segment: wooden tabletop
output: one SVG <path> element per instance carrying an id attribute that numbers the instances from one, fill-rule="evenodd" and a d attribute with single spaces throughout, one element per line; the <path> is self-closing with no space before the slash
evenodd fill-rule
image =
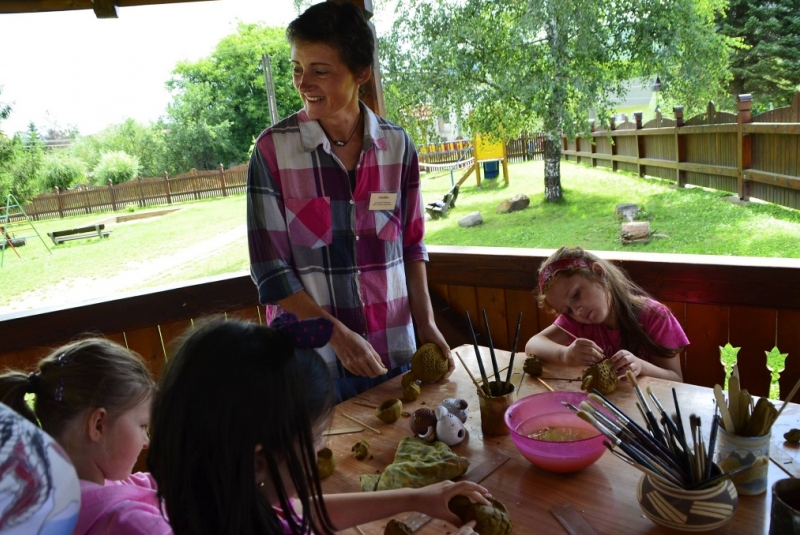
<path id="1" fill-rule="evenodd" d="M 551 513 L 551 509 L 569 503 L 598 534 L 640 533 L 645 534 L 675 533 L 657 525 L 645 517 L 637 502 L 636 491 L 642 473 L 606 452 L 593 466 L 572 474 L 555 474 L 534 467 L 516 450 L 510 436 L 484 437 L 481 430 L 477 391 L 468 374 L 456 359 L 458 368 L 448 380 L 437 384 L 423 384 L 421 397 L 414 402 L 404 402 L 404 410 L 411 412 L 423 406 L 434 408 L 443 398 L 460 397 L 468 401 L 467 439 L 452 448 L 455 453 L 470 459 L 470 467 L 464 477 L 500 465 L 480 482 L 510 510 L 515 534 L 538 533 L 557 534 L 566 532 Z M 379 431 L 380 435 L 368 428 L 359 433 L 328 436 L 328 444 L 337 459 L 337 470 L 322 483 L 325 493 L 360 491 L 359 474 L 378 474 L 392 462 L 400 438 L 412 436 L 407 416 L 392 424 L 383 424 L 374 414 L 374 410 L 358 403 L 369 402 L 377 404 L 390 398 L 402 398 L 402 388 L 398 377 L 337 406 L 332 421 L 331 430 L 357 426 L 346 414 Z M 768 491 L 756 497 L 740 496 L 738 509 L 732 522 L 712 533 L 757 535 L 768 533 L 772 483 L 800 472 L 800 450 L 785 443 L 782 434 L 791 428 L 800 428 L 800 405 L 791 403 L 773 427 Z M 643 377 L 638 382 L 644 390 L 649 384 L 669 412 L 673 411 L 671 387 L 676 387 L 686 430 L 692 413 L 701 416 L 707 443 L 714 407 L 713 391 L 708 388 Z M 580 390 L 579 382 L 553 378 L 578 378 L 581 368 L 546 364 L 543 377 L 555 390 Z M 618 389 L 608 398 L 630 416 L 637 414 L 635 393 L 627 381 L 621 381 Z M 521 398 L 547 390 L 539 381 L 525 374 L 518 392 Z M 444 534 L 453 532 L 453 528 L 442 521 L 432 519 L 415 532 L 421 534 Z M 456 349 L 474 376 L 480 380 L 474 349 L 470 346 L 462 346 Z M 352 446 L 363 438 L 369 442 L 371 457 L 362 461 L 356 460 L 351 453 Z M 369 535 L 383 534 L 386 520 L 360 526 L 360 532 Z M 525 354 L 517 353 L 511 382 L 519 383 Z M 506 370 L 510 354 L 504 351 L 496 351 L 499 367 Z M 489 375 L 491 364 L 488 348 L 479 348 Z M 399 520 L 408 520 L 411 514 L 396 515 Z M 359 530 L 349 529 L 342 533 L 357 534 Z"/>

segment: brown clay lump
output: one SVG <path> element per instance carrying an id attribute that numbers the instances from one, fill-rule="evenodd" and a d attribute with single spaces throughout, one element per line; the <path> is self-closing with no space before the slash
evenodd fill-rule
<path id="1" fill-rule="evenodd" d="M 325 479 L 333 473 L 336 467 L 336 460 L 331 449 L 326 447 L 319 451 L 317 455 L 317 467 L 320 480 L 321 479 Z"/>
<path id="2" fill-rule="evenodd" d="M 585 391 L 591 391 L 595 388 L 605 395 L 612 393 L 616 390 L 618 383 L 618 378 L 616 374 L 612 369 L 610 360 L 606 360 L 600 363 L 590 366 L 583 373 L 581 379 L 581 389 Z"/>
<path id="3" fill-rule="evenodd" d="M 527 358 L 524 363 L 523 370 L 528 375 L 533 377 L 537 377 L 541 376 L 543 371 L 542 364 L 539 358 L 534 355 Z"/>
<path id="4" fill-rule="evenodd" d="M 457 495 L 450 500 L 448 504 L 449 509 L 464 522 L 475 520 L 476 524 L 473 530 L 480 535 L 512 535 L 512 527 L 509 512 L 503 504 L 493 498 L 487 498 L 492 505 L 488 506 L 476 503 L 472 503 L 466 496 L 461 495 Z"/>
<path id="5" fill-rule="evenodd" d="M 784 434 L 784 439 L 789 442 L 793 442 L 796 443 L 800 442 L 800 429 L 794 428 Z"/>
<path id="6" fill-rule="evenodd" d="M 399 521 L 395 519 L 391 519 L 387 525 L 384 532 L 384 535 L 410 535 L 414 533 L 409 526 L 404 523 Z"/>
<path id="7" fill-rule="evenodd" d="M 370 448 L 369 443 L 365 440 L 361 440 L 351 448 L 351 450 L 357 460 L 362 460 L 366 458 L 369 454 L 369 450 Z"/>

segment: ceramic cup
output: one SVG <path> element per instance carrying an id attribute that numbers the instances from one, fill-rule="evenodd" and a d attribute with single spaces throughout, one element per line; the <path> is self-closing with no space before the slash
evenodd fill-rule
<path id="1" fill-rule="evenodd" d="M 718 431 L 715 463 L 724 471 L 728 472 L 736 468 L 752 464 L 758 457 L 769 456 L 769 452 L 771 433 L 758 437 L 746 437 L 730 434 L 720 427 Z M 732 478 L 737 490 L 740 495 L 757 495 L 766 491 L 768 476 L 768 462 L 759 467 L 747 471 Z"/>
<path id="2" fill-rule="evenodd" d="M 680 531 L 706 531 L 715 529 L 724 525 L 732 519 L 738 506 L 738 495 L 735 487 L 729 479 L 725 479 L 708 488 L 697 490 L 684 490 L 646 474 L 640 479 L 637 495 L 640 506 L 647 517 L 657 524 Z"/>
<path id="3" fill-rule="evenodd" d="M 769 535 L 779 535 L 800 533 L 800 480 L 793 478 L 778 481 L 772 485 L 772 500 Z"/>
<path id="4" fill-rule="evenodd" d="M 488 383 L 490 392 L 493 396 L 487 396 L 483 389 L 478 388 L 479 403 L 481 418 L 481 428 L 484 434 L 497 436 L 502 435 L 508 435 L 510 431 L 505 422 L 504 418 L 506 410 L 516 401 L 516 396 L 514 384 L 509 383 L 492 381 Z"/>

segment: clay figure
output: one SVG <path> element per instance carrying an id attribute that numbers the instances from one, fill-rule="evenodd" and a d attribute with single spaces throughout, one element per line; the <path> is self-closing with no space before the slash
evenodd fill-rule
<path id="1" fill-rule="evenodd" d="M 411 535 L 414 533 L 409 526 L 404 523 L 399 521 L 395 519 L 391 519 L 385 528 L 384 535 Z"/>
<path id="2" fill-rule="evenodd" d="M 542 364 L 540 359 L 534 355 L 533 355 L 525 359 L 523 367 L 523 372 L 533 377 L 537 377 L 541 376 L 543 371 Z"/>
<path id="3" fill-rule="evenodd" d="M 437 420 L 435 432 L 437 439 L 449 446 L 453 446 L 461 442 L 466 437 L 466 431 L 463 424 L 459 418 L 453 414 L 445 407 L 441 405 L 434 410 Z"/>
<path id="4" fill-rule="evenodd" d="M 410 420 L 411 431 L 416 435 L 422 435 L 426 433 L 430 427 L 436 428 L 436 417 L 434 411 L 428 407 L 423 407 L 414 411 Z"/>
<path id="5" fill-rule="evenodd" d="M 612 393 L 616 390 L 618 383 L 618 375 L 612 370 L 610 358 L 609 359 L 588 367 L 583 373 L 581 379 L 581 389 L 585 391 L 591 391 L 595 388 L 605 395 Z"/>
<path id="6" fill-rule="evenodd" d="M 362 439 L 354 445 L 351 449 L 354 455 L 357 460 L 362 460 L 366 458 L 369 454 L 369 443 L 365 440 Z"/>
<path id="7" fill-rule="evenodd" d="M 385 423 L 390 424 L 398 420 L 402 412 L 403 406 L 401 400 L 394 398 L 382 402 L 375 410 L 376 417 Z"/>
<path id="8" fill-rule="evenodd" d="M 317 453 L 317 467 L 320 480 L 321 479 L 325 479 L 333 473 L 336 467 L 336 460 L 331 449 L 326 447 L 321 450 Z"/>
<path id="9" fill-rule="evenodd" d="M 448 409 L 448 411 L 459 418 L 463 424 L 466 422 L 468 414 L 467 413 L 468 402 L 462 398 L 449 398 L 442 400 L 441 405 Z"/>
<path id="10" fill-rule="evenodd" d="M 508 511 L 502 503 L 490 497 L 488 499 L 492 506 L 487 506 L 471 502 L 466 496 L 459 495 L 452 498 L 447 505 L 449 509 L 464 522 L 475 520 L 476 524 L 473 530 L 480 535 L 512 535 L 512 530 L 511 519 Z"/>

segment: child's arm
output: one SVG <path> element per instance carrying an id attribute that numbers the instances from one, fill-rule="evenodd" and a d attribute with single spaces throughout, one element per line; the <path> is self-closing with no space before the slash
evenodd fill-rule
<path id="1" fill-rule="evenodd" d="M 475 483 L 465 481 L 456 483 L 447 481 L 417 489 L 400 489 L 384 491 L 335 494 L 325 494 L 324 499 L 327 511 L 334 526 L 339 530 L 390 517 L 397 514 L 410 511 L 420 512 L 458 526 L 462 521 L 447 508 L 448 501 L 456 495 L 466 495 L 472 502 L 490 505 L 486 497 L 490 495 L 485 488 Z M 468 527 L 463 533 L 473 533 Z"/>
<path id="2" fill-rule="evenodd" d="M 680 358 L 681 351 L 679 351 L 671 358 L 651 357 L 652 362 L 648 362 L 634 355 L 626 350 L 621 350 L 612 357 L 612 368 L 616 371 L 618 375 L 624 377 L 626 371 L 629 370 L 636 376 L 643 375 L 678 382 L 683 382 Z"/>
<path id="3" fill-rule="evenodd" d="M 601 349 L 592 341 L 588 339 L 575 337 L 557 325 L 552 324 L 532 337 L 526 344 L 525 349 L 527 355 L 535 355 L 546 362 L 585 366 L 595 364 L 605 358 Z M 571 343 L 574 338 L 575 342 Z"/>

